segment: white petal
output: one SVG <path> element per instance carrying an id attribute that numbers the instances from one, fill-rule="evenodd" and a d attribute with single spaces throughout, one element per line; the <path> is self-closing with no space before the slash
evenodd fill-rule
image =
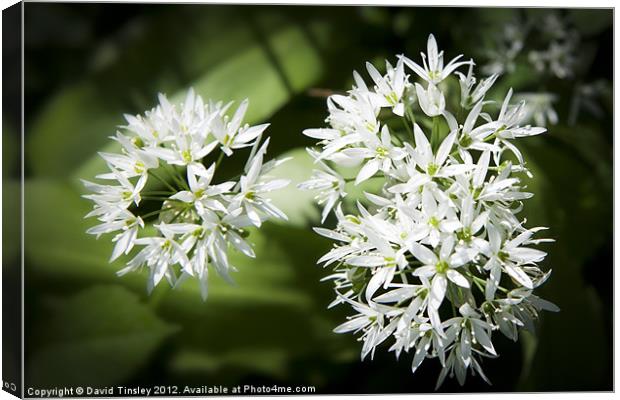
<path id="1" fill-rule="evenodd" d="M 445 276 L 440 274 L 436 274 L 433 279 L 430 293 L 429 306 L 437 310 L 441 305 L 445 296 L 447 285 L 447 280 Z"/>
<path id="2" fill-rule="evenodd" d="M 444 163 L 450 153 L 450 151 L 452 148 L 456 137 L 457 131 L 455 130 L 450 133 L 443 141 L 438 149 L 435 163 L 440 166 Z"/>
<path id="3" fill-rule="evenodd" d="M 528 275 L 519 267 L 508 264 L 509 265 L 505 265 L 506 272 L 514 279 L 525 287 L 529 289 L 533 289 L 533 283 Z"/>
<path id="4" fill-rule="evenodd" d="M 368 318 L 364 316 L 361 316 L 350 320 L 340 325 L 333 330 L 336 333 L 344 333 L 357 330 L 369 324 Z"/>
<path id="5" fill-rule="evenodd" d="M 381 266 L 386 264 L 385 258 L 380 256 L 373 256 L 370 255 L 366 256 L 354 256 L 346 259 L 346 263 L 350 265 L 356 266 L 369 267 Z"/>
<path id="6" fill-rule="evenodd" d="M 361 169 L 358 174 L 355 181 L 356 185 L 368 179 L 374 175 L 379 169 L 381 162 L 377 159 L 373 159 L 365 164 Z"/>
<path id="7" fill-rule="evenodd" d="M 410 252 L 420 261 L 424 264 L 433 265 L 437 263 L 438 259 L 435 253 L 434 253 L 426 247 L 414 242 L 411 245 Z"/>
<path id="8" fill-rule="evenodd" d="M 457 271 L 453 269 L 449 269 L 446 273 L 448 279 L 457 285 L 465 288 L 469 288 L 470 286 L 469 282 L 462 274 Z"/>
<path id="9" fill-rule="evenodd" d="M 484 329 L 477 324 L 473 323 L 473 329 L 475 337 L 478 343 L 485 349 L 490 353 L 494 355 L 497 355 L 491 340 Z"/>

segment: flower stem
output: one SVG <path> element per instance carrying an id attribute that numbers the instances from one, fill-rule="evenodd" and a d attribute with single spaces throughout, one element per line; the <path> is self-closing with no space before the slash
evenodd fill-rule
<path id="1" fill-rule="evenodd" d="M 160 209 L 148 213 L 141 216 L 142 219 L 145 219 L 152 216 L 157 215 L 164 211 L 165 210 Z"/>
<path id="2" fill-rule="evenodd" d="M 405 109 L 406 109 L 406 115 L 409 119 L 411 123 L 412 126 L 415 125 L 415 116 L 412 111 L 410 105 L 407 105 Z"/>
<path id="3" fill-rule="evenodd" d="M 163 179 L 152 171 L 150 170 L 149 169 L 148 173 L 155 178 L 165 185 L 167 187 L 173 192 L 177 192 L 178 190 L 176 189 L 165 180 Z"/>
<path id="4" fill-rule="evenodd" d="M 435 116 L 434 118 L 433 116 L 433 122 L 431 138 L 431 147 L 434 153 L 436 151 L 439 146 L 440 136 L 439 138 L 440 132 L 440 123 L 439 116 Z"/>
<path id="5" fill-rule="evenodd" d="M 147 192 L 142 192 L 142 195 L 148 196 L 153 195 L 164 195 L 168 196 L 173 194 L 177 191 L 174 192 L 170 191 L 149 191 Z"/>
<path id="6" fill-rule="evenodd" d="M 453 316 L 458 316 L 454 302 L 456 300 L 455 298 L 455 294 L 453 290 L 453 286 L 449 281 L 448 283 L 448 289 L 450 293 L 450 297 L 452 298 L 452 301 L 450 301 L 451 308 L 452 310 Z"/>
<path id="7" fill-rule="evenodd" d="M 393 138 L 396 143 L 393 143 L 398 146 L 403 144 L 403 142 L 399 136 L 395 134 L 392 135 L 390 135 L 392 140 Z"/>
<path id="8" fill-rule="evenodd" d="M 186 211 L 184 208 L 183 210 L 179 210 L 174 216 L 169 223 L 170 224 L 174 223 L 179 216 L 185 211 Z"/>
<path id="9" fill-rule="evenodd" d="M 159 196 L 141 196 L 141 199 L 146 200 L 168 201 L 171 201 L 182 202 L 181 200 L 177 199 L 173 199 L 169 197 Z"/>
<path id="10" fill-rule="evenodd" d="M 403 118 L 405 119 L 402 119 L 403 125 L 404 125 L 406 129 L 409 134 L 409 135 L 413 135 L 413 132 L 411 127 L 407 121 L 407 118 Z"/>
<path id="11" fill-rule="evenodd" d="M 175 168 L 174 166 L 171 166 L 167 164 L 166 163 L 165 168 L 166 170 L 169 175 L 175 182 L 178 186 L 185 189 L 185 190 L 189 190 L 189 188 L 185 181 L 183 179 Z"/>
<path id="12" fill-rule="evenodd" d="M 219 156 L 217 160 L 215 165 L 215 169 L 217 169 L 221 163 L 224 157 L 225 153 L 222 151 L 221 151 Z"/>
<path id="13" fill-rule="evenodd" d="M 345 183 L 350 183 L 355 181 L 356 179 L 356 177 L 352 177 L 350 178 L 344 178 Z M 374 176 L 368 178 L 368 180 L 381 178 L 385 178 L 386 177 L 382 174 Z"/>
<path id="14" fill-rule="evenodd" d="M 483 285 L 487 283 L 486 282 L 484 279 L 477 277 L 472 274 L 468 275 L 478 284 L 478 283 Z M 505 293 L 507 293 L 510 291 L 509 290 L 503 287 L 498 285 L 497 288 L 499 290 Z M 480 290 L 484 293 L 484 289 L 483 291 L 484 286 L 479 286 Z"/>

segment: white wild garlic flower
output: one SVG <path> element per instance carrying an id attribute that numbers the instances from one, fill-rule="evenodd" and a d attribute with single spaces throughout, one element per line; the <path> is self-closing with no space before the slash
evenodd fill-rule
<path id="1" fill-rule="evenodd" d="M 95 177 L 102 183 L 83 182 L 91 194 L 83 196 L 94 203 L 94 209 L 85 217 L 96 217 L 100 222 L 86 232 L 98 236 L 113 233 L 114 247 L 110 261 L 130 253 L 135 246 L 140 248 L 118 275 L 145 268 L 149 271 L 148 287 L 149 292 L 165 278 L 173 288 L 188 278 L 195 278 L 199 281 L 202 298 L 206 299 L 208 291 L 207 282 L 209 264 L 225 280 L 232 282 L 230 273 L 236 270 L 229 260 L 228 251 L 232 248 L 250 257 L 255 257 L 252 246 L 247 240 L 249 226 L 260 227 L 262 222 L 270 218 L 287 219 L 286 215 L 265 197 L 265 193 L 285 187 L 290 181 L 281 179 L 270 179 L 268 172 L 285 160 L 264 161 L 269 139 L 261 143 L 261 136 L 269 124 L 251 126 L 242 123 L 249 101 L 243 101 L 231 117 L 226 114 L 232 104 L 206 102 L 190 88 L 183 103 L 177 106 L 170 103 L 164 95 L 159 94 L 159 105 L 142 116 L 125 115 L 128 124 L 112 138 L 121 145 L 120 153 L 99 153 L 111 171 Z M 217 181 L 216 176 L 224 157 L 246 147 L 251 149 L 245 168 L 237 176 Z"/>
<path id="2" fill-rule="evenodd" d="M 401 55 L 394 70 L 388 62 L 388 73 L 381 77 L 373 66 L 366 66 L 375 85 L 367 86 L 358 73 L 354 73 L 356 85 L 346 94 L 328 97 L 329 127 L 304 130 L 306 135 L 318 140 L 316 149 L 308 149 L 317 166 L 310 180 L 298 186 L 303 189 L 318 190 L 317 200 L 324 207 L 322 223 L 333 213 L 337 222 L 333 230 L 317 226 L 316 233 L 335 241 L 333 248 L 317 261 L 336 270 L 328 278 L 334 282 L 336 297 L 331 306 L 342 304 L 350 306 L 354 313 L 334 331 L 358 333 L 363 344 L 360 357 L 372 356 L 382 342 L 398 357 L 404 352 L 412 352 L 412 372 L 426 359 L 437 358 L 443 369 L 437 383 L 438 387 L 447 375 L 455 376 L 462 385 L 468 372 L 485 377 L 482 368 L 483 359 L 499 356 L 491 340 L 498 331 L 516 342 L 519 328 L 531 329 L 541 310 L 558 311 L 557 307 L 532 293 L 550 277 L 539 266 L 547 254 L 535 247 L 540 243 L 552 240 L 533 237 L 545 227 L 528 228 L 518 216 L 523 201 L 530 197 L 521 179 L 530 174 L 515 143 L 522 138 L 543 133 L 546 129 L 522 124 L 527 112 L 524 102 L 512 104 L 510 90 L 501 105 L 484 99 L 497 77 L 493 75 L 476 83 L 472 62 L 451 62 L 443 67 L 443 57 L 432 34 L 428 40 L 428 54 L 422 56 L 424 67 Z M 365 192 L 367 202 L 345 212 L 346 185 L 358 185 L 371 180 L 381 183 L 378 193 Z M 461 99 L 451 99 L 457 93 L 445 91 L 441 81 L 454 78 L 461 83 Z M 467 75 L 455 70 L 469 63 Z"/>

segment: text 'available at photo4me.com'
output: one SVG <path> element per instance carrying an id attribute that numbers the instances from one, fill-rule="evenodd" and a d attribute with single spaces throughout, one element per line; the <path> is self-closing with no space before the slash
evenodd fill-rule
<path id="1" fill-rule="evenodd" d="M 223 395 L 246 395 L 269 394 L 307 394 L 316 393 L 316 388 L 312 386 L 244 385 L 227 386 L 221 385 L 186 385 L 182 386 L 170 385 L 166 386 L 162 385 L 156 386 L 115 386 L 101 387 L 81 386 L 73 387 L 72 386 L 46 388 L 30 387 L 26 388 L 26 393 L 27 397 L 49 398 L 77 397 L 84 396 L 106 397 L 119 396 L 127 397 L 136 396 L 142 397 L 155 396 L 168 396 Z"/>

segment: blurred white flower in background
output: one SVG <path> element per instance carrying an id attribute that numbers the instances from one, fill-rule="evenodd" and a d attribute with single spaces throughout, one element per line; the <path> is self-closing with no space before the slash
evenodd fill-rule
<path id="1" fill-rule="evenodd" d="M 524 20 L 517 20 L 507 23 L 499 36 L 495 38 L 494 45 L 485 50 L 485 57 L 488 61 L 482 68 L 483 72 L 489 74 L 511 73 L 515 71 L 517 58 L 522 52 L 538 74 L 550 74 L 560 79 L 570 78 L 573 74 L 577 63 L 579 44 L 579 33 L 570 27 L 569 21 L 555 13 L 548 13 L 543 18 L 529 17 Z"/>
<path id="2" fill-rule="evenodd" d="M 494 37 L 494 45 L 485 49 L 485 57 L 490 61 L 482 66 L 482 72 L 489 75 L 495 74 L 512 73 L 516 67 L 515 60 L 522 50 L 524 46 L 524 40 L 527 33 L 527 28 L 523 25 L 516 22 L 511 22 L 504 25 L 502 31 L 498 36 Z"/>
<path id="3" fill-rule="evenodd" d="M 517 65 L 525 66 L 521 73 L 531 74 L 533 78 L 547 81 L 551 77 L 573 85 L 573 94 L 565 121 L 570 125 L 574 125 L 581 110 L 585 109 L 596 117 L 600 117 L 602 112 L 599 102 L 602 94 L 609 92 L 609 85 L 602 81 L 587 83 L 582 82 L 579 76 L 582 71 L 583 57 L 587 58 L 589 54 L 581 54 L 587 47 L 583 46 L 581 35 L 570 16 L 556 12 L 548 12 L 543 15 L 537 14 L 529 14 L 522 18 L 511 21 L 505 25 L 501 35 L 493 40 L 493 45 L 485 51 L 486 62 L 482 68 L 483 72 L 499 74 L 515 72 Z M 516 98 L 527 99 L 527 107 L 525 120 L 543 126 L 559 124 L 561 119 L 552 104 L 558 102 L 557 95 L 545 88 L 542 92 L 515 93 Z M 467 80 L 462 76 L 463 85 Z"/>
<path id="4" fill-rule="evenodd" d="M 522 92 L 515 95 L 514 99 L 518 101 L 523 100 L 525 103 L 525 112 L 524 121 L 531 121 L 540 126 L 556 125 L 559 120 L 557 113 L 553 107 L 553 103 L 557 101 L 557 96 L 551 93 L 546 93 L 542 92 L 538 93 L 524 93 Z"/>
<path id="5" fill-rule="evenodd" d="M 437 385 L 447 376 L 455 376 L 462 385 L 469 371 L 486 379 L 482 367 L 482 359 L 499 356 L 491 340 L 497 331 L 516 341 L 519 328 L 531 328 L 540 310 L 558 311 L 556 306 L 533 295 L 534 290 L 545 282 L 550 274 L 539 267 L 547 254 L 535 246 L 550 239 L 533 238 L 542 228 L 529 228 L 518 216 L 523 201 L 530 197 L 522 180 L 529 172 L 515 143 L 525 137 L 543 133 L 546 129 L 526 124 L 526 117 L 545 123 L 557 119 L 551 107 L 552 97 L 521 96 L 513 98 L 511 89 L 501 105 L 484 99 L 498 75 L 476 81 L 472 61 L 458 63 L 456 58 L 443 67 L 443 56 L 432 34 L 428 40 L 427 54 L 422 55 L 423 67 L 403 56 L 398 57 L 422 82 L 411 81 L 411 76 L 388 68 L 384 77 L 373 67 L 367 67 L 375 86 L 368 86 L 356 72 L 355 85 L 346 95 L 333 95 L 328 100 L 329 128 L 309 129 L 303 133 L 318 140 L 316 149 L 308 149 L 317 166 L 310 180 L 299 185 L 301 189 L 318 191 L 317 200 L 323 207 L 322 223 L 330 223 L 329 215 L 334 214 L 336 226 L 331 229 L 315 227 L 317 233 L 334 241 L 333 248 L 317 262 L 334 266 L 334 273 L 327 278 L 334 282 L 336 298 L 331 305 L 349 305 L 355 313 L 334 331 L 358 333 L 362 342 L 361 357 L 372 356 L 381 343 L 388 342 L 386 349 L 397 354 L 412 352 L 412 372 L 426 359 L 437 358 L 442 367 Z M 346 213 L 346 185 L 370 185 L 376 190 L 364 192 L 369 204 L 359 202 Z M 458 79 L 461 85 L 460 100 L 439 83 L 446 79 Z M 466 75 L 456 70 L 466 64 L 469 68 Z M 397 75 L 398 91 L 390 89 Z"/>
<path id="6" fill-rule="evenodd" d="M 112 138 L 121 144 L 120 154 L 100 153 L 111 171 L 95 177 L 105 183 L 83 182 L 91 193 L 83 196 L 93 201 L 95 207 L 86 217 L 96 217 L 100 223 L 86 231 L 98 236 L 109 233 L 116 233 L 112 240 L 115 244 L 110 262 L 129 252 L 136 246 L 144 246 L 118 275 L 146 268 L 149 272 L 148 287 L 149 292 L 164 278 L 174 287 L 191 276 L 199 281 L 203 300 L 207 297 L 208 266 L 212 265 L 223 278 L 231 282 L 230 272 L 235 270 L 228 260 L 228 248 L 234 248 L 249 257 L 255 256 L 250 243 L 246 240 L 248 226 L 258 226 L 269 218 L 286 219 L 286 215 L 275 206 L 263 194 L 282 188 L 288 184 L 287 180 L 270 178 L 268 172 L 284 160 L 263 162 L 269 139 L 261 143 L 261 137 L 268 124 L 254 126 L 242 125 L 249 101 L 244 100 L 230 119 L 226 113 L 232 104 L 206 102 L 190 88 L 182 104 L 172 105 L 163 94 L 159 94 L 159 105 L 142 116 L 125 115 L 128 124 Z M 245 147 L 252 147 L 244 170 L 237 176 L 224 181 L 216 180 L 218 169 L 224 158 Z M 219 147 L 219 156 L 211 161 L 210 156 Z M 155 222 L 149 230 L 149 222 Z"/>

